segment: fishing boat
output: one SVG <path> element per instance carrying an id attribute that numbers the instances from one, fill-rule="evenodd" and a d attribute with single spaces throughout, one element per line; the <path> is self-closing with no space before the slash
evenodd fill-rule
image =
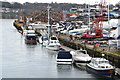
<path id="1" fill-rule="evenodd" d="M 56 51 L 60 49 L 60 44 L 58 38 L 55 36 L 51 36 L 48 42 L 48 45 L 46 45 L 46 48 L 52 50 L 56 50 Z"/>
<path id="2" fill-rule="evenodd" d="M 73 57 L 73 61 L 77 66 L 77 64 L 86 65 L 86 63 L 90 63 L 91 59 L 91 56 L 90 58 L 89 53 L 88 55 L 86 50 L 84 50 L 80 49 L 82 50 L 77 50 L 73 52 L 71 52 Z"/>
<path id="3" fill-rule="evenodd" d="M 25 36 L 25 43 L 28 44 L 37 44 L 37 37 L 34 30 L 28 30 Z"/>
<path id="4" fill-rule="evenodd" d="M 106 77 L 112 77 L 115 71 L 115 68 L 111 65 L 110 64 L 108 60 L 104 58 L 92 58 L 90 63 L 88 64 L 87 65 L 87 70 L 89 70 L 97 74 L 99 74 Z"/>
<path id="5" fill-rule="evenodd" d="M 72 64 L 72 54 L 71 56 L 70 51 L 61 50 L 63 51 L 59 51 L 57 57 L 57 64 Z"/>

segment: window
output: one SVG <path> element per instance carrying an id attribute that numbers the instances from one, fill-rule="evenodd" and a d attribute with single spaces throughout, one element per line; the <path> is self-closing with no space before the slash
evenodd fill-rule
<path id="1" fill-rule="evenodd" d="M 57 38 L 55 37 L 51 37 L 51 40 L 57 40 Z"/>

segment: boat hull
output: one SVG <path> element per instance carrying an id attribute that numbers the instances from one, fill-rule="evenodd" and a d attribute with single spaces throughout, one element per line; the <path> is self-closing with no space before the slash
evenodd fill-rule
<path id="1" fill-rule="evenodd" d="M 25 38 L 25 43 L 28 44 L 37 44 L 37 41 L 35 40 L 26 40 Z"/>
<path id="2" fill-rule="evenodd" d="M 53 46 L 47 45 L 46 47 L 47 49 L 56 51 L 60 49 L 60 46 L 56 45 L 51 45 Z"/>
<path id="3" fill-rule="evenodd" d="M 77 67 L 82 66 L 86 66 L 88 62 L 89 63 L 91 62 L 89 61 L 83 61 L 75 60 L 73 61 L 74 63 Z"/>
<path id="4" fill-rule="evenodd" d="M 72 59 L 57 59 L 57 64 L 72 64 Z"/>
<path id="5" fill-rule="evenodd" d="M 103 70 L 97 69 L 95 69 L 91 67 L 88 65 L 86 65 L 87 69 L 88 70 L 96 74 L 98 74 L 102 76 L 108 77 L 112 77 L 114 74 L 115 69 L 103 69 L 105 70 L 101 69 Z"/>
<path id="6" fill-rule="evenodd" d="M 91 61 L 90 60 L 88 61 L 78 60 L 74 60 L 75 63 L 90 63 Z"/>

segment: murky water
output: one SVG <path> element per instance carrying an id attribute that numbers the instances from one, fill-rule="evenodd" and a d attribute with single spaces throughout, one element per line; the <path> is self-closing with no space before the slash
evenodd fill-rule
<path id="1" fill-rule="evenodd" d="M 95 80 L 99 80 L 96 78 L 100 77 L 81 69 L 77 68 L 72 65 L 56 65 L 56 57 L 57 51 L 52 51 L 48 50 L 40 44 L 34 45 L 26 45 L 24 42 L 24 37 L 21 36 L 21 34 L 19 34 L 13 25 L 13 21 L 15 20 L 9 19 L 6 19 L 2 20 L 2 54 L 3 55 L 2 59 L 2 77 L 5 78 L 95 78 Z"/>

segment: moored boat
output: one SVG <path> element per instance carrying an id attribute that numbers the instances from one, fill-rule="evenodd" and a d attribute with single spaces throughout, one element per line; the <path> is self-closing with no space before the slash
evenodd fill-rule
<path id="1" fill-rule="evenodd" d="M 112 65 L 110 65 L 108 60 L 104 58 L 92 58 L 90 63 L 88 64 L 87 65 L 87 70 L 89 70 L 97 74 L 99 74 L 106 77 L 112 77 L 114 75 L 115 69 Z"/>
<path id="2" fill-rule="evenodd" d="M 58 37 L 52 36 L 51 36 L 48 42 L 48 45 L 46 45 L 46 48 L 52 50 L 59 50 L 60 48 L 60 44 L 58 39 L 56 38 Z"/>
<path id="3" fill-rule="evenodd" d="M 48 44 L 48 36 L 41 36 L 39 39 L 40 42 L 43 46 L 47 46 Z"/>
<path id="4" fill-rule="evenodd" d="M 59 51 L 57 57 L 57 64 L 72 64 L 72 54 L 71 56 L 70 51 L 61 50 L 63 51 Z"/>
<path id="5" fill-rule="evenodd" d="M 15 20 L 13 23 L 13 24 L 20 34 L 21 33 L 23 32 L 23 30 L 21 26 L 23 26 L 23 21 L 20 22 L 20 21 Z"/>
<path id="6" fill-rule="evenodd" d="M 89 56 L 89 53 L 88 55 L 86 50 L 84 50 L 80 49 L 82 50 L 77 50 L 73 52 L 72 51 L 73 58 L 73 62 L 76 64 L 86 65 L 86 63 L 90 63 L 92 57 Z"/>

